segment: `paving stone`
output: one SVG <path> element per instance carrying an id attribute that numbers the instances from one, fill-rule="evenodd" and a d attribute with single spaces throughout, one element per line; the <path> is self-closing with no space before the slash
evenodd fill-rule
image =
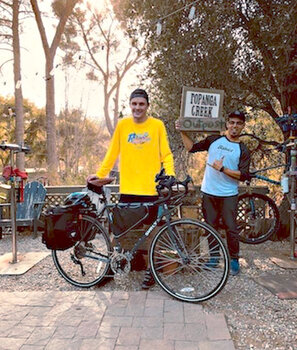
<path id="1" fill-rule="evenodd" d="M 78 306 L 85 308 L 91 308 L 95 307 L 97 308 L 101 306 L 101 305 L 98 301 L 94 299 L 94 296 L 93 296 L 89 301 L 88 296 L 86 300 L 85 297 L 79 298 L 74 301 L 75 305 Z"/>
<path id="2" fill-rule="evenodd" d="M 126 311 L 126 307 L 119 307 L 115 305 L 110 305 L 112 306 L 107 307 L 105 314 L 105 315 L 112 316 L 122 316 L 124 315 Z"/>
<path id="3" fill-rule="evenodd" d="M 155 300 L 149 299 L 147 299 L 145 304 L 144 315 L 144 316 L 157 317 L 163 317 L 164 313 L 164 300 L 160 300 L 156 299 Z"/>
<path id="4" fill-rule="evenodd" d="M 181 304 L 174 304 L 176 303 L 170 304 L 165 304 L 169 301 L 165 300 L 164 315 L 164 322 L 167 323 L 183 323 L 184 321 L 184 314 L 183 305 Z"/>
<path id="5" fill-rule="evenodd" d="M 205 323 L 205 316 L 202 305 L 197 304 L 185 304 L 184 307 L 185 322 L 188 323 L 197 323 L 202 324 L 200 323 Z"/>
<path id="6" fill-rule="evenodd" d="M 141 302 L 146 300 L 147 298 L 147 292 L 145 291 L 134 291 L 136 292 L 131 291 L 130 293 L 129 291 L 129 302 L 137 303 L 141 303 Z"/>
<path id="7" fill-rule="evenodd" d="M 57 302 L 57 294 L 55 293 L 35 292 L 30 292 L 27 296 L 23 303 L 25 304 L 23 305 L 38 306 L 54 306 Z"/>
<path id="8" fill-rule="evenodd" d="M 50 317 L 40 318 L 36 316 L 27 315 L 27 316 L 20 321 L 20 325 L 33 326 L 41 327 L 46 327 L 50 326 L 53 321 Z"/>
<path id="9" fill-rule="evenodd" d="M 164 334 L 164 330 L 163 327 L 142 327 L 138 329 L 142 330 L 141 331 L 141 338 L 144 339 L 163 339 Z"/>
<path id="10" fill-rule="evenodd" d="M 16 325 L 17 323 L 18 325 L 18 321 L 10 321 L 0 320 L 0 337 L 6 337 Z"/>
<path id="11" fill-rule="evenodd" d="M 129 292 L 121 291 L 114 291 L 113 294 L 113 300 L 119 299 L 128 300 L 129 298 Z"/>
<path id="12" fill-rule="evenodd" d="M 55 327 L 35 327 L 33 331 L 30 336 L 25 342 L 25 344 L 38 345 L 46 345 L 49 341 L 53 335 L 56 329 Z"/>
<path id="13" fill-rule="evenodd" d="M 169 295 L 162 291 L 158 292 L 159 291 L 148 291 L 147 294 L 147 299 L 151 299 L 164 300 L 169 300 L 167 299 L 173 300 Z"/>
<path id="14" fill-rule="evenodd" d="M 64 339 L 52 338 L 44 348 L 44 350 L 79 350 L 81 349 L 82 339 Z"/>
<path id="15" fill-rule="evenodd" d="M 20 321 L 25 318 L 28 314 L 29 313 L 29 309 L 28 308 L 22 309 L 15 308 L 12 304 L 11 309 L 9 312 L 1 313 L 1 320 L 12 321 Z"/>
<path id="16" fill-rule="evenodd" d="M 64 315 L 71 316 L 71 315 L 75 317 L 81 317 L 83 319 L 86 313 L 86 309 L 83 306 L 79 305 L 73 304 L 68 310 L 64 312 Z"/>
<path id="17" fill-rule="evenodd" d="M 77 328 L 72 326 L 66 326 L 65 325 L 57 327 L 55 333 L 53 334 L 53 338 L 66 339 L 68 338 L 69 339 L 73 338 L 75 336 Z"/>
<path id="18" fill-rule="evenodd" d="M 112 338 L 116 339 L 118 337 L 120 329 L 120 327 L 116 326 L 111 326 L 101 325 L 96 335 L 96 338 L 101 338 L 99 337 L 108 338 Z"/>
<path id="19" fill-rule="evenodd" d="M 79 325 L 76 332 L 75 337 L 78 338 L 86 338 L 95 337 L 99 328 L 99 321 L 98 323 L 94 323 L 90 321 L 82 321 Z"/>
<path id="20" fill-rule="evenodd" d="M 220 341 L 209 341 L 199 342 L 199 350 L 235 350 L 235 348 L 232 341 L 230 340 L 224 340 Z"/>
<path id="21" fill-rule="evenodd" d="M 110 339 L 112 338 L 107 339 L 101 338 L 96 338 L 94 339 L 85 339 L 83 340 L 80 348 L 78 349 L 83 350 L 97 349 L 104 350 L 113 350 L 115 346 L 115 339 Z"/>
<path id="22" fill-rule="evenodd" d="M 81 317 L 72 317 L 68 315 L 69 316 L 61 316 L 56 318 L 54 322 L 54 324 L 58 327 L 62 325 L 69 326 L 77 327 L 82 321 Z"/>
<path id="23" fill-rule="evenodd" d="M 3 350 L 14 350 L 18 349 L 25 343 L 26 339 L 16 338 L 2 338 L 1 336 L 0 341 L 0 349 Z"/>
<path id="24" fill-rule="evenodd" d="M 64 291 L 47 293 L 42 292 L 10 293 L 0 293 L 0 349 L 27 350 L 82 350 L 86 349 L 115 350 L 153 350 L 235 350 L 227 325 L 224 314 L 206 314 L 201 304 L 184 303 L 176 300 L 161 292 L 150 291 L 146 292 L 127 292 L 123 291 L 111 292 L 85 291 L 68 292 Z"/>
<path id="25" fill-rule="evenodd" d="M 8 337 L 13 338 L 23 338 L 27 339 L 32 333 L 34 329 L 34 326 L 27 326 L 18 324 L 17 326 L 12 327 L 9 333 L 8 332 Z"/>
<path id="26" fill-rule="evenodd" d="M 199 341 L 206 340 L 207 338 L 207 333 L 205 324 L 200 324 L 198 325 L 194 323 L 192 324 L 185 324 L 185 330 L 186 340 L 195 341 Z"/>
<path id="27" fill-rule="evenodd" d="M 121 327 L 120 331 L 119 336 L 116 342 L 117 345 L 126 345 L 124 346 L 133 345 L 139 345 L 141 333 L 141 329 L 140 328 L 128 327 Z"/>
<path id="28" fill-rule="evenodd" d="M 74 303 L 67 301 L 64 302 L 66 303 L 59 303 L 54 305 L 49 312 L 48 315 L 53 317 L 55 316 L 59 316 L 69 309 L 72 305 Z"/>
<path id="29" fill-rule="evenodd" d="M 104 316 L 102 320 L 102 321 L 101 325 L 112 326 L 130 326 L 132 325 L 133 317 L 129 316 Z"/>
<path id="30" fill-rule="evenodd" d="M 96 291 L 96 296 L 95 294 L 94 300 L 101 303 L 101 302 L 105 304 L 105 305 L 113 303 L 112 302 L 113 292 L 110 292 Z"/>
<path id="31" fill-rule="evenodd" d="M 125 315 L 128 316 L 142 316 L 144 315 L 144 311 L 145 309 L 144 304 L 140 305 L 139 304 L 133 305 L 129 304 L 126 308 L 125 311 Z"/>
<path id="32" fill-rule="evenodd" d="M 19 293 L 5 293 L 5 295 L 1 297 L 0 303 L 4 303 L 5 304 L 9 303 L 11 305 L 15 305 L 15 306 L 19 305 L 23 306 L 27 304 L 28 300 L 27 302 L 26 295 L 27 297 L 28 293 L 23 293 L 25 294 Z"/>
<path id="33" fill-rule="evenodd" d="M 52 309 L 52 307 L 44 306 L 35 306 L 31 307 L 29 312 L 28 315 L 41 317 L 42 316 L 47 315 Z"/>
<path id="34" fill-rule="evenodd" d="M 206 314 L 205 317 L 207 330 L 208 338 L 211 340 L 225 340 L 231 339 L 229 331 L 227 327 L 226 320 L 224 314 L 218 313 L 216 314 Z"/>
<path id="35" fill-rule="evenodd" d="M 165 323 L 164 326 L 164 339 L 177 340 L 185 340 L 186 338 L 185 327 L 184 323 Z"/>
<path id="36" fill-rule="evenodd" d="M 140 343 L 139 350 L 150 350 L 154 349 L 159 350 L 174 350 L 174 341 L 170 340 L 155 340 L 141 339 Z"/>
<path id="37" fill-rule="evenodd" d="M 182 341 L 175 341 L 175 350 L 200 350 L 198 343 L 199 342 Z"/>
<path id="38" fill-rule="evenodd" d="M 164 313 L 163 308 L 159 308 L 158 306 L 153 306 L 151 307 L 146 307 L 144 310 L 144 316 L 154 317 L 158 317 L 163 318 Z"/>
<path id="39" fill-rule="evenodd" d="M 165 300 L 159 299 L 151 299 L 147 298 L 145 303 L 145 307 L 156 307 L 164 309 L 162 308 L 164 308 Z"/>
<path id="40" fill-rule="evenodd" d="M 134 317 L 132 326 L 135 327 L 163 327 L 163 319 L 159 317 Z"/>

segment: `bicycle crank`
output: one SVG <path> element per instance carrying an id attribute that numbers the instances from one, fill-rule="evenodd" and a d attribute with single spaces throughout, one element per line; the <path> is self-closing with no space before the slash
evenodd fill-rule
<path id="1" fill-rule="evenodd" d="M 110 264 L 111 268 L 115 275 L 126 275 L 130 272 L 131 268 L 131 264 L 130 261 L 125 254 L 114 251 L 111 257 L 111 262 Z"/>

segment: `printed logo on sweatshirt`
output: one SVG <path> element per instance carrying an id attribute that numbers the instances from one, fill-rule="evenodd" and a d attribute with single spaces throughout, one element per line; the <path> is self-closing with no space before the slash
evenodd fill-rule
<path id="1" fill-rule="evenodd" d="M 137 144 L 135 145 L 142 144 L 149 142 L 152 139 L 149 136 L 148 132 L 147 132 L 140 134 L 136 134 L 135 132 L 128 135 L 128 143 Z"/>
<path id="2" fill-rule="evenodd" d="M 220 146 L 219 144 L 218 149 L 224 150 L 229 152 L 233 152 L 233 149 L 231 149 L 225 146 L 221 145 Z"/>

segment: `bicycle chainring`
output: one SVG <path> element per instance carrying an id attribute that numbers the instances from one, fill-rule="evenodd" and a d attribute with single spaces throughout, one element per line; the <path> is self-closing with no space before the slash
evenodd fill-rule
<path id="1" fill-rule="evenodd" d="M 115 275 L 126 275 L 130 272 L 131 268 L 131 264 L 130 261 L 125 254 L 114 251 L 111 257 L 111 262 L 110 264 L 111 268 Z"/>

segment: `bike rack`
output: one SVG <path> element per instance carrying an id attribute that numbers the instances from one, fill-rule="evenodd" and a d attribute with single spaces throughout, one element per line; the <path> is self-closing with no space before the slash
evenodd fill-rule
<path id="1" fill-rule="evenodd" d="M 12 238 L 12 259 L 11 263 L 13 264 L 18 262 L 17 259 L 17 238 L 16 213 L 16 199 L 15 184 L 16 176 L 12 175 L 10 179 L 11 185 L 11 191 L 10 189 L 11 197 L 11 216 Z M 10 153 L 10 165 L 13 170 L 15 162 L 14 157 L 16 153 L 24 152 L 25 153 L 29 153 L 30 151 L 29 147 L 22 145 L 17 144 L 13 144 L 2 142 L 0 145 L 0 149 L 4 151 L 9 149 Z"/>
<path id="2" fill-rule="evenodd" d="M 290 178 L 290 233 L 290 242 L 291 246 L 290 257 L 292 260 L 296 260 L 295 251 L 295 231 L 296 227 L 295 223 L 296 207 L 296 201 L 295 197 L 296 187 L 296 179 L 297 173 L 296 169 L 297 161 L 296 163 L 297 149 L 297 140 L 295 137 L 291 137 L 292 141 L 292 146 L 291 143 L 289 145 L 291 146 L 290 153 L 290 168 L 286 175 Z"/>
<path id="3" fill-rule="evenodd" d="M 291 246 L 290 257 L 293 261 L 297 259 L 295 255 L 295 232 L 296 226 L 295 222 L 296 208 L 296 179 L 297 173 L 296 169 L 297 161 L 296 163 L 297 149 L 297 114 L 290 114 L 292 108 L 289 108 L 289 113 L 277 119 L 278 124 L 284 132 L 289 132 L 289 144 L 286 146 L 290 148 L 289 156 L 290 160 L 290 166 L 289 170 L 286 174 L 290 179 L 289 183 L 290 195 L 290 242 Z"/>

